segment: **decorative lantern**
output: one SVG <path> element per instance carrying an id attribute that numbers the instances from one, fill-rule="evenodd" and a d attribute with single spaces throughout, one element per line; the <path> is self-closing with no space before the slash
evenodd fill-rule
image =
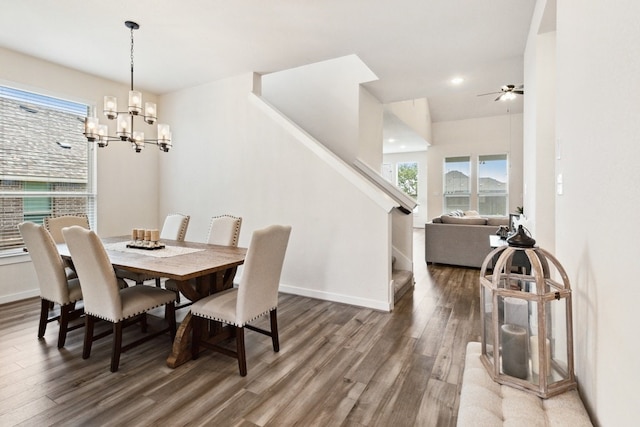
<path id="1" fill-rule="evenodd" d="M 484 261 L 480 273 L 480 280 L 482 351 L 481 360 L 494 381 L 534 393 L 543 399 L 576 387 L 573 358 L 571 291 L 567 274 L 557 259 L 544 249 L 535 246 L 535 240 L 528 236 L 520 224 L 517 234 L 508 239 L 508 243 L 493 250 Z"/>

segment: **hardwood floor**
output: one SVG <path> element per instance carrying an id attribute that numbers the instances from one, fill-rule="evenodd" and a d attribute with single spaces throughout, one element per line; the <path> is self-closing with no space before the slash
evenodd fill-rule
<path id="1" fill-rule="evenodd" d="M 403 296 L 392 313 L 387 313 L 281 293 L 278 310 L 281 350 L 274 354 L 269 337 L 246 331 L 248 376 L 240 377 L 235 359 L 210 351 L 174 370 L 167 368 L 165 362 L 170 346 L 169 336 L 153 340 L 122 354 L 119 372 L 109 373 L 111 338 L 94 342 L 90 360 L 81 359 L 83 329 L 69 332 L 65 348 L 57 350 L 57 324 L 50 324 L 43 340 L 37 340 L 39 298 L 0 305 L 0 425 L 128 426 L 145 425 L 288 426 L 455 426 L 466 342 L 479 339 L 478 270 L 424 265 L 424 230 L 415 229 L 415 288 Z M 124 341 L 140 332 L 134 328 L 125 334 Z M 259 322 L 266 327 L 268 316 Z"/>

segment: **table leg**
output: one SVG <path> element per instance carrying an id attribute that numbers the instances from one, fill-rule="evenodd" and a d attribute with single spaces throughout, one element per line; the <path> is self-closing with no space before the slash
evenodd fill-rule
<path id="1" fill-rule="evenodd" d="M 237 269 L 235 267 L 228 270 L 214 273 L 209 276 L 204 276 L 197 279 L 195 288 L 188 282 L 179 282 L 178 285 L 181 292 L 186 296 L 193 301 L 197 301 L 210 293 L 215 293 L 232 287 L 235 274 Z M 192 359 L 191 351 L 192 315 L 190 311 L 182 321 L 176 333 L 171 352 L 166 362 L 168 367 L 175 368 Z M 214 332 L 221 333 L 220 329 Z"/>
<path id="2" fill-rule="evenodd" d="M 166 362 L 168 367 L 175 368 L 189 361 L 192 357 L 191 353 L 192 319 L 192 313 L 189 311 L 182 321 L 176 332 L 171 352 Z M 211 283 L 216 281 L 215 276 L 222 275 L 214 273 L 210 276 L 197 277 L 195 287 L 190 281 L 177 282 L 180 292 L 193 302 L 202 299 L 210 293 Z"/>
<path id="3" fill-rule="evenodd" d="M 168 367 L 175 368 L 181 365 L 191 359 L 190 340 L 192 329 L 192 323 L 191 321 L 192 315 L 190 311 L 182 321 L 176 333 L 172 348 L 172 351 L 166 362 Z"/>

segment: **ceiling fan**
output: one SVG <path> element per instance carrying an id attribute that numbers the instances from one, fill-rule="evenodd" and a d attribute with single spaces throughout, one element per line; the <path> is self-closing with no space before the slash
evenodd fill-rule
<path id="1" fill-rule="evenodd" d="M 504 85 L 501 87 L 499 92 L 493 92 L 481 94 L 477 96 L 484 96 L 488 95 L 499 94 L 499 95 L 494 101 L 502 100 L 503 101 L 512 100 L 516 98 L 516 94 L 523 95 L 524 93 L 524 84 L 517 86 L 510 84 L 508 85 Z"/>

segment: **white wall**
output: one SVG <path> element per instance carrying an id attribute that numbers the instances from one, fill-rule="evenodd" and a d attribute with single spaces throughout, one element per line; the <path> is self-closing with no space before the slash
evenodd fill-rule
<path id="1" fill-rule="evenodd" d="M 376 98 L 362 86 L 360 86 L 359 93 L 358 131 L 359 137 L 359 143 L 357 151 L 357 158 L 364 162 L 380 174 L 383 160 L 383 106 L 377 98 Z"/>
<path id="2" fill-rule="evenodd" d="M 360 156 L 360 125 L 361 91 L 360 84 L 378 79 L 356 55 L 350 55 L 265 75 L 262 79 L 262 96 L 302 128 L 348 163 L 351 163 Z M 370 164 L 367 157 L 365 161 L 378 171 L 381 165 Z M 380 153 L 381 151 L 382 137 L 380 128 Z M 380 111 L 380 127 L 382 122 L 382 112 Z"/>
<path id="3" fill-rule="evenodd" d="M 282 277 L 282 291 L 386 310 L 390 309 L 389 289 L 391 252 L 391 210 L 393 203 L 378 192 L 368 193 L 362 189 L 374 188 L 341 160 L 261 101 L 251 101 L 256 76 L 248 74 L 169 94 L 162 97 L 163 104 L 168 105 L 169 121 L 186 142 L 174 150 L 173 157 L 161 157 L 160 212 L 183 212 L 192 216 L 187 236 L 191 241 L 205 239 L 210 216 L 226 213 L 244 217 L 239 244 L 246 247 L 254 230 L 276 223 L 293 225 Z"/>
<path id="4" fill-rule="evenodd" d="M 640 377 L 638 311 L 640 292 L 634 267 L 638 263 L 640 230 L 635 224 L 635 214 L 640 208 L 640 169 L 637 164 L 640 156 L 640 26 L 637 19 L 640 14 L 640 3 L 633 0 L 606 1 L 592 0 L 587 8 L 581 0 L 558 1 L 557 11 L 557 137 L 561 146 L 557 169 L 563 176 L 564 183 L 563 196 L 556 196 L 556 244 L 557 256 L 567 269 L 574 291 L 574 329 L 576 368 L 580 388 L 598 423 L 603 426 L 624 426 L 637 425 L 640 415 L 638 400 L 638 381 Z"/>
<path id="5" fill-rule="evenodd" d="M 556 158 L 555 154 L 556 108 L 556 31 L 539 32 L 548 25 L 537 24 L 533 25 L 525 53 L 525 79 L 526 95 L 524 99 L 524 109 L 526 113 L 524 119 L 524 165 L 523 172 L 525 177 L 524 198 L 525 214 L 530 221 L 529 229 L 539 245 L 554 253 L 555 247 L 555 166 Z M 536 21 L 543 20 L 544 10 L 538 9 Z"/>
<path id="6" fill-rule="evenodd" d="M 158 225 L 158 191 L 156 183 L 158 176 L 158 151 L 150 147 L 138 155 L 126 143 L 111 143 L 108 147 L 97 151 L 98 208 L 97 233 L 106 236 L 128 234 L 133 227 L 140 226 L 149 227 Z M 128 85 L 116 83 L 8 50 L 0 47 L 0 84 L 10 85 L 22 89 L 90 104 L 97 105 L 101 114 L 103 96 L 109 94 L 116 95 L 123 102 L 127 99 Z M 0 303 L 7 302 L 39 294 L 37 282 L 30 262 L 23 262 L 29 257 L 17 257 L 9 259 L 3 259 L 0 264 Z M 145 99 L 152 101 L 156 97 L 143 92 Z M 177 145 L 182 144 L 179 134 L 174 133 Z M 159 103 L 159 116 L 163 119 L 162 105 Z M 123 79 L 128 77 L 126 68 L 123 72 Z M 10 265 L 16 261 L 20 264 Z"/>
<path id="7" fill-rule="evenodd" d="M 522 155 L 523 121 L 522 114 L 509 114 L 506 115 L 464 120 L 441 122 L 433 122 L 432 127 L 432 142 L 427 153 L 428 187 L 427 205 L 428 209 L 427 216 L 429 220 L 443 214 L 442 182 L 444 158 L 456 156 L 471 156 L 473 171 L 479 155 L 498 154 L 507 153 L 509 160 L 509 211 L 514 213 L 517 206 L 522 206 L 522 174 L 523 160 Z M 472 182 L 472 207 L 477 199 L 475 182 Z"/>
<path id="8" fill-rule="evenodd" d="M 432 140 L 432 125 L 429 106 L 427 98 L 415 99 L 395 102 L 386 104 L 390 111 L 394 114 L 430 144 Z"/>

